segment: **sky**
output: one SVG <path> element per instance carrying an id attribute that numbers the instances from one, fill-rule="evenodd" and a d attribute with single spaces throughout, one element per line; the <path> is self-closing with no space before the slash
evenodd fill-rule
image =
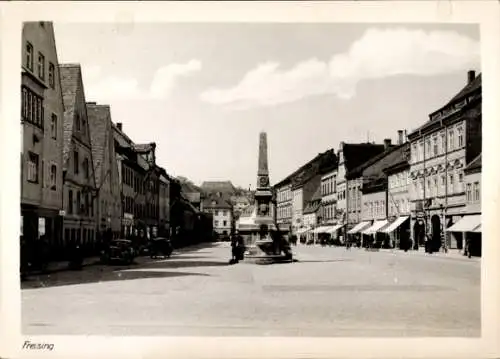
<path id="1" fill-rule="evenodd" d="M 157 142 L 157 163 L 174 176 L 185 176 L 198 185 L 204 181 L 227 180 L 238 186 L 256 188 L 259 132 L 267 131 L 270 178 L 271 183 L 276 183 L 317 155 L 331 148 L 338 149 L 339 143 L 382 142 L 387 137 L 396 143 L 398 129 L 411 131 L 428 120 L 428 115 L 442 106 L 466 85 L 467 70 L 480 71 L 479 29 L 476 25 L 446 24 L 360 24 L 184 23 L 128 23 L 116 24 L 54 23 L 59 63 L 81 63 L 86 100 L 110 105 L 113 123 L 123 122 L 123 130 L 136 143 Z"/>

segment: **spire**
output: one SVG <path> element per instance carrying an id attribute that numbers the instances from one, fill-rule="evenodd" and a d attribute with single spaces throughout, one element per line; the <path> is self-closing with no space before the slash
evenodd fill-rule
<path id="1" fill-rule="evenodd" d="M 267 135 L 264 131 L 260 133 L 259 142 L 259 148 L 258 169 L 258 175 L 269 175 L 268 166 L 267 139 Z"/>

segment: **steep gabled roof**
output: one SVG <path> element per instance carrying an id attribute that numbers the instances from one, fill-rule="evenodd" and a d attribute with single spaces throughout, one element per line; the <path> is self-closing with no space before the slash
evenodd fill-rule
<path id="1" fill-rule="evenodd" d="M 466 166 L 465 170 L 466 172 L 481 169 L 482 167 L 482 154 L 480 154 L 475 158 Z"/>
<path id="2" fill-rule="evenodd" d="M 100 187 L 105 151 L 109 148 L 106 146 L 107 142 L 107 137 L 111 135 L 110 133 L 111 127 L 110 109 L 109 105 L 98 105 L 91 103 L 87 103 L 87 113 L 90 131 L 90 135 L 92 148 L 92 155 L 95 172 L 96 184 Z"/>
<path id="3" fill-rule="evenodd" d="M 231 209 L 232 207 L 230 203 L 230 199 L 225 196 L 217 197 L 219 196 L 208 196 L 210 197 L 204 199 L 203 202 L 203 208 L 224 209 Z"/>
<path id="4" fill-rule="evenodd" d="M 481 88 L 482 84 L 482 75 L 481 73 L 478 75 L 469 83 L 452 98 L 445 106 L 445 107 L 459 101 L 468 96 L 472 93 Z"/>
<path id="5" fill-rule="evenodd" d="M 356 144 L 344 143 L 343 148 L 344 165 L 345 165 L 347 174 L 366 163 L 370 160 L 379 155 L 385 151 L 385 147 L 383 144 L 363 143 Z"/>
<path id="6" fill-rule="evenodd" d="M 208 193 L 220 192 L 233 193 L 235 190 L 235 188 L 231 182 L 232 181 L 206 181 L 202 183 L 201 188 L 204 191 Z"/>
<path id="7" fill-rule="evenodd" d="M 66 169 L 68 159 L 70 150 L 70 146 L 73 133 L 74 116 L 76 101 L 76 96 L 81 75 L 81 69 L 79 64 L 60 64 L 59 68 L 61 87 L 63 98 L 64 109 L 63 140 L 63 168 Z"/>

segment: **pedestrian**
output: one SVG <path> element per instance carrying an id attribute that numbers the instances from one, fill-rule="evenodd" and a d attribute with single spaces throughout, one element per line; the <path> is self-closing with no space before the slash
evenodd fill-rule
<path id="1" fill-rule="evenodd" d="M 230 244 L 231 242 L 231 255 L 232 253 L 231 259 L 229 263 L 232 264 L 238 263 L 238 245 L 236 235 L 233 235 L 232 234 Z"/>

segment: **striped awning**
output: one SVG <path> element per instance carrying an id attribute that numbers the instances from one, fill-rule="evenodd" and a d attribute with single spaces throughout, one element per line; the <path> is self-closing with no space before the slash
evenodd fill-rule
<path id="1" fill-rule="evenodd" d="M 313 233 L 327 233 L 330 227 L 331 226 L 322 226 L 315 228 L 313 231 Z"/>
<path id="2" fill-rule="evenodd" d="M 381 228 L 380 232 L 385 233 L 390 233 L 397 229 L 400 226 L 410 217 L 407 216 L 401 216 L 387 226 L 382 228 Z"/>
<path id="3" fill-rule="evenodd" d="M 452 232 L 474 232 L 475 229 L 481 225 L 481 215 L 468 215 L 463 217 L 454 224 L 448 228 L 447 227 L 447 231 Z"/>
<path id="4" fill-rule="evenodd" d="M 307 228 L 309 227 L 305 228 L 301 228 L 296 231 L 297 234 L 303 234 L 311 230 L 311 228 Z"/>
<path id="5" fill-rule="evenodd" d="M 350 234 L 354 234 L 360 232 L 365 229 L 369 227 L 371 225 L 371 221 L 365 221 L 359 223 L 346 233 Z"/>
<path id="6" fill-rule="evenodd" d="M 327 233 L 333 233 L 335 232 L 344 226 L 343 224 L 337 224 L 339 225 L 335 225 L 331 227 L 329 227 Z"/>
<path id="7" fill-rule="evenodd" d="M 386 220 L 378 220 L 380 221 L 375 221 L 373 225 L 370 227 L 361 232 L 363 234 L 368 235 L 376 233 L 379 230 L 383 227 L 388 224 L 388 221 Z"/>

